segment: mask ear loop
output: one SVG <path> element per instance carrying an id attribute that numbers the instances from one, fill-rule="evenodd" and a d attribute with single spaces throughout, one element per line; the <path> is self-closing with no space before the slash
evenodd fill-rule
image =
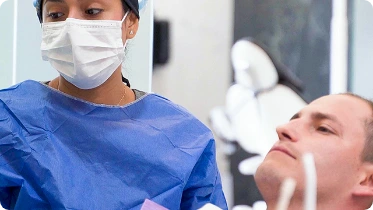
<path id="1" fill-rule="evenodd" d="M 125 14 L 121 21 L 123 23 L 126 18 L 128 15 L 130 11 L 129 9 Z"/>
<path id="2" fill-rule="evenodd" d="M 128 15 L 130 11 L 129 9 L 125 14 L 121 21 L 122 22 L 122 26 L 123 28 L 123 23 L 126 18 Z M 126 45 L 128 40 L 127 39 L 125 44 L 124 45 L 124 49 Z M 132 31 L 132 30 L 131 29 L 131 31 Z"/>
<path id="3" fill-rule="evenodd" d="M 122 75 L 122 82 L 123 82 L 129 87 L 130 87 L 130 83 L 128 79 L 123 76 L 123 72 Z M 125 14 L 121 21 L 122 23 L 122 27 L 123 25 L 123 23 L 126 18 L 128 15 L 130 11 L 129 9 Z M 125 51 L 125 47 L 127 46 L 128 41 L 127 39 L 123 47 L 123 51 Z"/>
<path id="4" fill-rule="evenodd" d="M 123 28 L 123 23 L 126 18 L 128 15 L 130 11 L 129 9 L 125 14 L 121 21 L 122 25 Z M 125 44 L 126 46 L 127 42 L 127 40 Z M 132 30 L 131 31 L 132 33 Z"/>
<path id="5" fill-rule="evenodd" d="M 125 14 L 121 21 L 122 22 L 122 26 L 123 28 L 123 23 L 126 18 L 130 12 L 130 10 L 128 10 Z M 126 47 L 128 40 L 126 40 L 125 44 L 124 44 L 123 49 L 123 51 L 125 47 Z M 133 33 L 132 29 L 130 32 L 131 33 Z"/>

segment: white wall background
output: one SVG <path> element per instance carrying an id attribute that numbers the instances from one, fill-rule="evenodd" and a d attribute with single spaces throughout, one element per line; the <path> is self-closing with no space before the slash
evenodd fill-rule
<path id="1" fill-rule="evenodd" d="M 0 83 L 2 87 L 3 87 L 11 83 L 12 72 L 11 71 L 12 67 L 12 63 L 7 61 L 12 59 L 12 42 L 9 40 L 12 40 L 13 33 L 12 32 L 13 29 L 8 27 L 13 25 L 11 24 L 12 18 L 9 17 L 9 15 L 13 16 L 13 12 L 9 13 L 1 12 L 6 9 L 13 8 L 10 2 L 5 2 L 0 8 L 0 25 L 3 26 L 0 30 Z"/>
<path id="2" fill-rule="evenodd" d="M 155 18 L 169 21 L 171 28 L 171 57 L 168 64 L 164 66 L 155 68 L 153 75 L 153 83 L 152 87 L 153 91 L 160 94 L 185 107 L 199 119 L 207 125 L 209 112 L 213 107 L 225 104 L 225 97 L 232 78 L 230 60 L 230 50 L 233 40 L 233 21 L 234 1 L 228 0 L 219 1 L 203 0 L 175 1 L 177 0 L 158 0 L 154 2 Z M 222 148 L 218 141 L 218 164 L 222 175 L 223 187 L 229 203 L 231 202 L 231 190 L 229 181 L 228 167 L 221 152 Z"/>
<path id="3" fill-rule="evenodd" d="M 350 79 L 351 83 L 351 90 L 355 93 L 371 99 L 373 99 L 373 81 L 372 83 L 373 75 L 373 11 L 373 7 L 368 1 L 364 0 L 356 0 L 354 1 L 353 32 L 352 53 L 353 53 L 352 57 L 351 66 L 353 71 Z"/>

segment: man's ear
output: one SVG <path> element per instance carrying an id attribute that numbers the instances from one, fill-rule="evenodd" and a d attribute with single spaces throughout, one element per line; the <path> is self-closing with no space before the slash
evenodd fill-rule
<path id="1" fill-rule="evenodd" d="M 126 38 L 128 39 L 132 39 L 136 34 L 138 30 L 139 24 L 139 20 L 136 15 L 132 12 L 130 12 L 127 19 L 126 20 Z"/>
<path id="2" fill-rule="evenodd" d="M 356 184 L 352 192 L 353 196 L 362 197 L 371 197 L 373 200 L 373 164 L 371 163 L 363 163 L 361 171 L 359 175 L 359 182 L 357 183 Z"/>

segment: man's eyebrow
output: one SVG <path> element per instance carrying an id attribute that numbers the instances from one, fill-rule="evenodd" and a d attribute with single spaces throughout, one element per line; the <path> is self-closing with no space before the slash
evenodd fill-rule
<path id="1" fill-rule="evenodd" d="M 311 118 L 315 120 L 330 120 L 340 125 L 342 125 L 341 123 L 335 116 L 319 112 L 316 112 L 311 114 Z"/>
<path id="2" fill-rule="evenodd" d="M 337 124 L 342 125 L 340 121 L 334 116 L 329 114 L 327 114 L 320 112 L 315 112 L 311 114 L 311 118 L 314 120 L 330 120 L 337 123 Z M 301 114 L 300 113 L 296 113 L 290 120 L 290 121 L 295 119 L 299 118 Z"/>
<path id="3" fill-rule="evenodd" d="M 290 120 L 290 121 L 296 119 L 300 117 L 300 115 L 301 114 L 297 113 L 291 117 Z"/>

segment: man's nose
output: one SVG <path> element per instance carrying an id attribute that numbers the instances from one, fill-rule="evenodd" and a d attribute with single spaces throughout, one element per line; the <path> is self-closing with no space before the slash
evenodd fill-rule
<path id="1" fill-rule="evenodd" d="M 288 123 L 281 125 L 276 128 L 276 131 L 278 135 L 280 141 L 285 141 L 287 140 L 295 142 L 298 141 L 299 135 L 298 137 L 299 127 L 293 122 L 288 122 Z"/>

